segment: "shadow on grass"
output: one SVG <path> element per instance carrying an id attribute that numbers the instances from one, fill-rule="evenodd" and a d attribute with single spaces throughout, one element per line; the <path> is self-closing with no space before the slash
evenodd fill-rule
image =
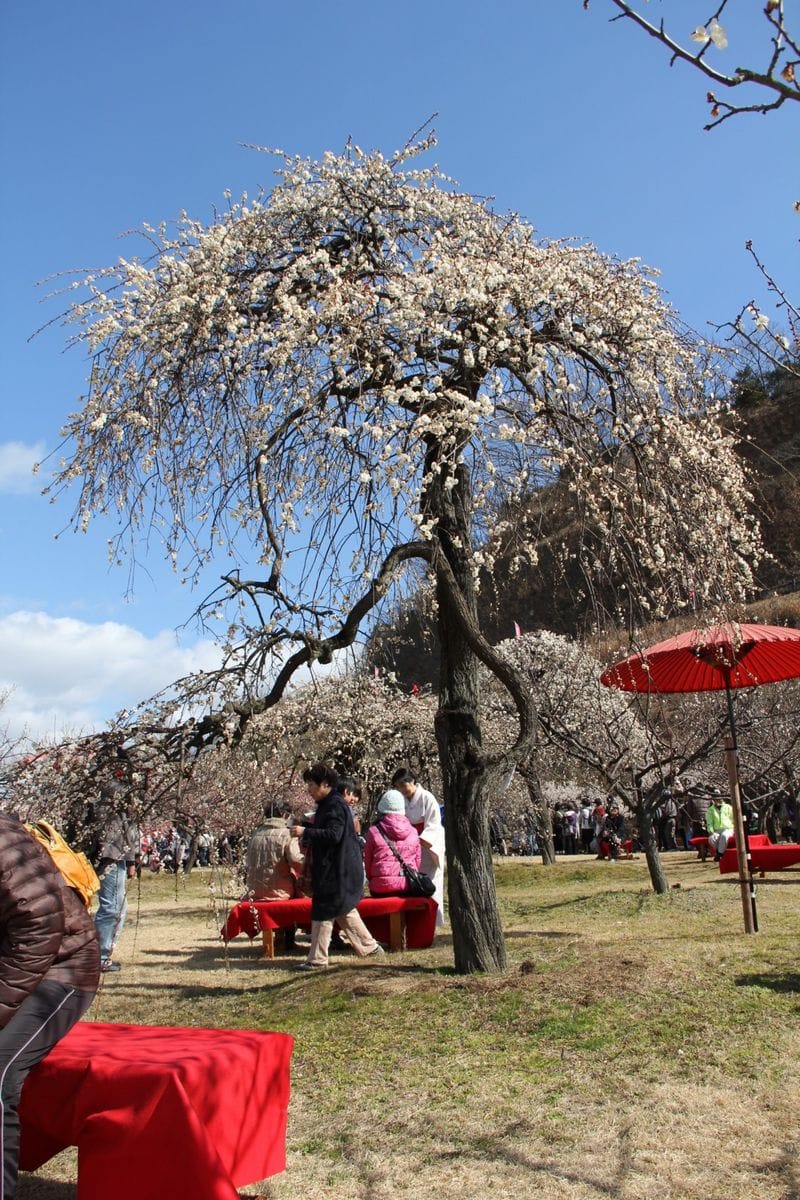
<path id="1" fill-rule="evenodd" d="M 734 982 L 737 987 L 757 987 L 767 989 L 779 993 L 794 994 L 800 994 L 800 973 L 796 970 L 766 972 L 741 975 L 735 978 Z"/>
<path id="2" fill-rule="evenodd" d="M 113 992 L 140 996 L 150 993 L 161 995 L 168 989 L 178 1000 L 233 997 L 244 999 L 249 995 L 258 995 L 268 989 L 272 992 L 303 986 L 315 987 L 323 980 L 339 981 L 347 988 L 354 978 L 361 984 L 374 973 L 380 978 L 386 975 L 425 977 L 455 977 L 455 969 L 452 965 L 420 963 L 400 954 L 390 955 L 370 963 L 353 955 L 334 955 L 326 972 L 308 973 L 297 969 L 305 959 L 304 951 L 291 958 L 263 959 L 252 954 L 227 959 L 215 948 L 189 955 L 184 965 L 203 974 L 208 979 L 211 971 L 217 983 L 176 985 L 138 979 L 132 982 L 119 975 L 113 976 Z M 226 986 L 224 980 L 234 977 L 258 978 L 257 986 Z"/>
<path id="3" fill-rule="evenodd" d="M 77 1194 L 77 1188 L 76 1184 L 40 1178 L 34 1175 L 22 1173 L 19 1177 L 15 1195 L 17 1200 L 76 1200 Z"/>
<path id="4" fill-rule="evenodd" d="M 576 936 L 574 932 L 570 931 L 540 930 L 536 929 L 516 929 L 504 931 L 504 937 L 507 942 L 515 939 L 526 940 L 544 938 L 551 939 L 574 940 Z"/>
<path id="5" fill-rule="evenodd" d="M 774 1161 L 766 1165 L 766 1171 L 777 1177 L 786 1188 L 782 1193 L 782 1200 L 800 1200 L 800 1170 L 798 1170 L 798 1156 L 800 1152 L 800 1143 L 796 1142 L 782 1147 L 779 1157 Z"/>
<path id="6" fill-rule="evenodd" d="M 623 1195 L 627 1178 L 630 1173 L 632 1157 L 630 1128 L 624 1127 L 619 1131 L 616 1168 L 614 1162 L 614 1149 L 611 1145 L 604 1161 L 602 1177 L 593 1177 L 578 1170 L 571 1170 L 552 1160 L 534 1158 L 522 1151 L 516 1150 L 507 1144 L 509 1134 L 520 1136 L 525 1134 L 528 1122 L 518 1121 L 494 1134 L 484 1135 L 474 1138 L 457 1150 L 444 1153 L 442 1159 L 472 1157 L 478 1160 L 490 1159 L 527 1172 L 532 1176 L 531 1187 L 538 1178 L 546 1181 L 559 1180 L 567 1184 L 577 1184 L 602 1196 L 617 1197 Z"/>
<path id="7" fill-rule="evenodd" d="M 592 902 L 596 905 L 611 899 L 618 899 L 620 895 L 627 896 L 635 895 L 633 892 L 612 889 L 607 891 L 598 891 L 574 896 L 547 904 L 535 904 L 536 912 L 554 911 L 560 909 L 567 909 L 583 903 Z"/>

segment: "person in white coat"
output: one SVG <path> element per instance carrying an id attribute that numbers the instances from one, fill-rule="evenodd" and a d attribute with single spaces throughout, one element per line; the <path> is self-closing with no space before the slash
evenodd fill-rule
<path id="1" fill-rule="evenodd" d="M 440 806 L 431 792 L 421 787 L 414 773 L 408 768 L 401 768 L 392 775 L 392 786 L 404 796 L 406 816 L 419 833 L 422 850 L 420 870 L 432 878 L 436 889 L 434 896 L 438 906 L 437 927 L 444 924 L 444 894 L 443 890 L 445 855 L 445 841 Z"/>

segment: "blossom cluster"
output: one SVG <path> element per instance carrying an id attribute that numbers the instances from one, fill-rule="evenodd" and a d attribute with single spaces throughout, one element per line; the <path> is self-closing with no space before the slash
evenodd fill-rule
<path id="1" fill-rule="evenodd" d="M 542 480 L 568 477 L 578 504 L 599 534 L 585 553 L 589 571 L 604 569 L 601 559 L 631 570 L 631 587 L 645 589 L 653 614 L 692 601 L 733 603 L 747 592 L 760 546 L 743 469 L 709 402 L 712 386 L 650 272 L 637 261 L 617 261 L 586 244 L 538 240 L 530 224 L 459 191 L 436 170 L 416 167 L 413 148 L 393 158 L 352 148 L 318 162 L 284 157 L 276 186 L 267 196 L 234 204 L 209 226 L 185 216 L 174 231 L 150 230 L 151 260 L 125 259 L 87 278 L 67 318 L 93 361 L 89 394 L 65 427 L 65 455 L 56 486 L 79 485 L 75 523 L 83 528 L 99 513 L 119 522 L 111 553 L 156 540 L 186 579 L 219 554 L 242 559 L 264 577 L 245 586 L 236 570 L 228 571 L 231 627 L 243 646 L 254 633 L 243 615 L 248 601 L 257 595 L 257 635 L 271 645 L 287 636 L 322 635 L 374 579 L 390 547 L 411 540 L 438 545 L 449 511 L 460 510 L 463 522 L 448 544 L 477 571 L 492 566 L 494 515 Z"/>

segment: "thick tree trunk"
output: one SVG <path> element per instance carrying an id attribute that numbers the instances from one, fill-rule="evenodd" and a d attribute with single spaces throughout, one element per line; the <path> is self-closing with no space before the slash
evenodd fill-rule
<path id="1" fill-rule="evenodd" d="M 496 896 L 489 831 L 489 788 L 499 782 L 485 765 L 479 719 L 479 687 L 478 660 L 463 636 L 461 618 L 457 615 L 448 590 L 437 577 L 438 625 L 441 652 L 439 694 L 440 704 L 436 719 L 436 733 L 441 765 L 445 810 L 449 913 L 453 936 L 455 969 L 459 974 L 500 971 L 506 967 L 506 951 Z M 457 468 L 458 487 L 449 491 L 440 485 L 432 489 L 429 498 L 436 515 L 440 545 L 455 578 L 463 605 L 477 627 L 477 610 L 473 579 L 465 550 L 471 543 L 471 482 L 466 467 Z"/>
<path id="2" fill-rule="evenodd" d="M 646 804 L 640 802 L 637 808 L 637 815 L 639 830 L 639 837 L 644 851 L 652 886 L 656 894 L 666 894 L 670 889 L 659 853 L 657 833 L 651 812 Z"/>

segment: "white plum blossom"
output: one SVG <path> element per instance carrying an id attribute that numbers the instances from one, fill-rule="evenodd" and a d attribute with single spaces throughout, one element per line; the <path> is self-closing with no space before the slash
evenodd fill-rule
<path id="1" fill-rule="evenodd" d="M 708 26 L 708 37 L 717 49 L 723 50 L 727 48 L 728 42 L 726 31 L 716 18 L 712 18 Z"/>
<path id="2" fill-rule="evenodd" d="M 692 353 L 648 272 L 637 263 L 615 261 L 582 244 L 538 241 L 522 218 L 499 216 L 437 175 L 373 153 L 287 161 L 269 197 L 233 205 L 208 228 L 187 216 L 150 266 L 126 259 L 86 280 L 87 298 L 73 306 L 69 318 L 95 359 L 86 405 L 68 422 L 72 448 L 60 480 L 81 482 L 80 514 L 125 511 L 132 540 L 149 528 L 148 504 L 155 503 L 173 546 L 181 545 L 198 568 L 212 556 L 220 537 L 265 544 L 266 561 L 283 563 L 302 543 L 311 513 L 353 511 L 345 536 L 358 578 L 377 570 L 391 540 L 402 541 L 411 519 L 423 539 L 435 538 L 436 520 L 429 520 L 430 491 L 440 477 L 447 495 L 471 478 L 477 541 L 516 480 L 539 477 L 530 469 L 545 449 L 551 479 L 568 467 L 591 516 L 607 527 L 607 554 L 614 557 L 624 522 L 652 576 L 653 611 L 674 600 L 673 582 L 658 570 L 647 547 L 667 547 L 671 574 L 689 548 L 683 529 L 709 529 L 708 560 L 732 600 L 747 586 L 757 543 L 745 520 L 747 490 L 729 440 L 721 433 L 695 375 Z M 312 546 L 301 587 L 327 605 L 347 585 L 341 552 L 332 559 Z M 668 499 L 676 460 L 682 463 L 681 512 Z M 633 477 L 644 462 L 652 479 L 645 493 L 633 486 Z M 729 514 L 730 528 L 719 528 L 715 513 Z M 265 511 L 271 510 L 271 531 L 264 537 Z"/>
<path id="3" fill-rule="evenodd" d="M 727 48 L 728 42 L 726 31 L 716 18 L 712 18 L 707 26 L 697 26 L 691 35 L 691 40 L 702 43 L 708 43 L 709 41 L 718 49 L 723 50 Z"/>
<path id="4" fill-rule="evenodd" d="M 226 566 L 221 595 L 209 597 L 208 608 L 230 605 L 228 668 L 238 690 L 229 703 L 243 724 L 274 703 L 300 665 L 332 662 L 411 562 L 434 578 L 444 645 L 436 737 L 442 753 L 444 800 L 469 814 L 451 833 L 462 840 L 449 877 L 461 901 L 453 910 L 457 968 L 491 970 L 505 962 L 494 895 L 476 852 L 489 776 L 527 752 L 534 731 L 523 678 L 482 638 L 474 592 L 480 567 L 490 573 L 503 539 L 493 537 L 499 516 L 512 521 L 522 557 L 536 561 L 537 522 L 524 523 L 525 504 L 542 486 L 564 479 L 586 538 L 575 553 L 588 577 L 607 570 L 622 576 L 641 609 L 655 615 L 690 603 L 683 580 L 694 580 L 693 604 L 734 604 L 747 593 L 760 546 L 743 467 L 718 419 L 704 367 L 649 271 L 636 260 L 619 261 L 577 242 L 539 240 L 529 223 L 462 192 L 442 174 L 412 161 L 431 141 L 389 159 L 379 152 L 327 154 L 318 162 L 285 156 L 270 194 L 231 206 L 208 227 L 185 216 L 174 233 L 148 234 L 160 245 L 147 265 L 126 259 L 90 278 L 67 318 L 94 362 L 89 395 L 67 424 L 68 450 L 58 485 L 77 484 L 79 520 L 120 513 L 132 555 L 156 527 L 182 576 L 191 578 L 224 547 L 232 560 L 257 566 Z M 520 720 L 517 743 L 492 756 L 481 748 L 477 658 L 491 666 L 514 697 Z M 467 911 L 481 911 L 485 939 L 466 920 Z"/>

